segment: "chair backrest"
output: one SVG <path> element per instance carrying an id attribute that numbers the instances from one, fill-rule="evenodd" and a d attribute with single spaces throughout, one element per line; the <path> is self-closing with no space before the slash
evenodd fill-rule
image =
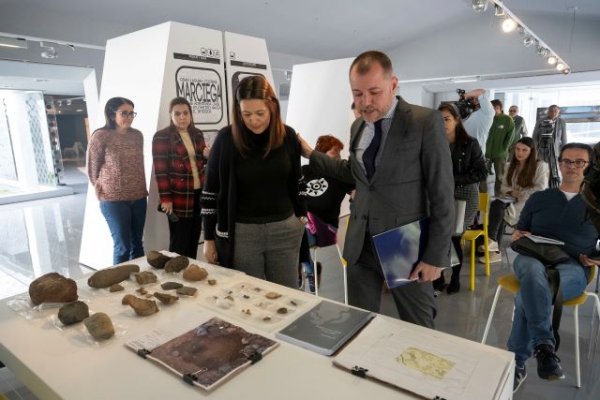
<path id="1" fill-rule="evenodd" d="M 591 270 L 588 276 L 588 284 L 592 283 L 595 277 L 597 267 L 598 268 L 600 268 L 598 265 L 594 265 L 594 266 L 588 268 L 591 268 Z"/>
<path id="2" fill-rule="evenodd" d="M 489 198 L 489 194 L 487 193 L 481 193 L 480 191 L 479 196 L 479 206 L 478 208 L 481 213 L 483 217 L 483 222 L 484 228 L 487 232 L 488 221 L 489 209 L 490 205 Z"/>

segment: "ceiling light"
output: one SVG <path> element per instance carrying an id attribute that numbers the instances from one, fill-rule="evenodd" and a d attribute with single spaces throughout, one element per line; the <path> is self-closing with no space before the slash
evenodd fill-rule
<path id="1" fill-rule="evenodd" d="M 562 70 L 562 73 L 566 75 L 567 75 L 571 72 L 570 68 L 566 68 Z"/>
<path id="2" fill-rule="evenodd" d="M 71 105 L 71 99 L 67 99 L 66 101 L 66 105 L 69 106 Z"/>
<path id="3" fill-rule="evenodd" d="M 49 59 L 53 59 L 58 58 L 57 52 L 53 46 L 50 46 L 44 43 L 45 42 L 40 42 L 40 46 L 44 49 L 41 53 L 40 56 L 43 58 Z"/>
<path id="4" fill-rule="evenodd" d="M 530 47 L 534 44 L 535 40 L 530 36 L 525 36 L 523 39 L 523 45 L 526 47 Z"/>
<path id="5" fill-rule="evenodd" d="M 474 11 L 479 13 L 482 12 L 486 11 L 488 5 L 488 1 L 486 0 L 472 0 L 472 7 Z"/>
<path id="6" fill-rule="evenodd" d="M 556 64 L 556 69 L 559 71 L 563 71 L 565 69 L 565 65 L 561 62 Z"/>
<path id="7" fill-rule="evenodd" d="M 498 17 L 504 17 L 506 15 L 504 9 L 501 7 L 497 5 L 495 5 L 495 16 Z"/>
<path id="8" fill-rule="evenodd" d="M 22 38 L 18 38 L 0 37 L 0 47 L 14 48 L 27 49 L 28 47 L 28 41 Z"/>
<path id="9" fill-rule="evenodd" d="M 555 65 L 558 61 L 557 57 L 556 57 L 552 55 L 553 56 L 549 56 L 547 60 L 548 64 L 553 65 Z"/>
<path id="10" fill-rule="evenodd" d="M 549 50 L 546 48 L 542 46 L 538 45 L 537 48 L 537 54 L 543 57 L 547 57 L 549 53 Z"/>
<path id="11" fill-rule="evenodd" d="M 502 26 L 502 30 L 506 33 L 512 32 L 517 26 L 516 22 L 512 19 L 511 18 L 507 18 L 503 21 Z"/>

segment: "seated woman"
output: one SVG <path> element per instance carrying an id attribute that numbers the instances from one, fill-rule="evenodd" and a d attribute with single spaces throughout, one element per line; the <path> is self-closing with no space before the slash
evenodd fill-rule
<path id="1" fill-rule="evenodd" d="M 317 174 L 310 165 L 303 165 L 302 169 L 303 181 L 306 187 L 306 203 L 309 221 L 306 226 L 300 249 L 299 287 L 302 288 L 305 276 L 308 283 L 309 289 L 312 294 L 315 290 L 314 265 L 310 255 L 310 247 L 315 245 L 321 247 L 329 246 L 337 243 L 337 234 L 341 203 L 348 192 L 354 189 L 354 185 L 342 182 L 338 180 Z M 332 158 L 339 159 L 343 144 L 339 139 L 330 135 L 322 135 L 317 140 L 315 150 L 325 154 Z M 318 276 L 320 280 L 320 263 L 317 263 Z"/>
<path id="2" fill-rule="evenodd" d="M 523 137 L 516 142 L 514 156 L 505 169 L 505 173 L 502 179 L 501 190 L 502 197 L 494 200 L 490 205 L 488 229 L 490 258 L 490 262 L 497 262 L 501 261 L 498 244 L 501 239 L 505 225 L 514 226 L 517 222 L 521 212 L 526 202 L 533 193 L 547 188 L 549 173 L 548 164 L 538 159 L 533 139 L 529 137 Z M 478 261 L 485 262 L 485 257 L 481 256 Z M 484 248 L 480 246 L 479 250 L 483 252 Z"/>

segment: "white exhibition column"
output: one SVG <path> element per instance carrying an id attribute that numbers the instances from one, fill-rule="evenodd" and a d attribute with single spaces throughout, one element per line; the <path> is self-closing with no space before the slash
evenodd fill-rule
<path id="1" fill-rule="evenodd" d="M 191 103 L 195 126 L 204 131 L 208 143 L 212 143 L 215 133 L 230 122 L 227 113 L 225 62 L 224 37 L 223 32 L 174 22 L 169 22 L 109 40 L 106 47 L 104 70 L 101 85 L 98 118 L 91 131 L 103 125 L 103 108 L 109 98 L 117 96 L 127 97 L 133 101 L 138 115 L 132 125 L 144 134 L 144 149 L 146 182 L 149 188 L 148 207 L 144 236 L 144 247 L 146 251 L 153 249 L 167 249 L 169 240 L 168 224 L 165 215 L 156 211 L 159 201 L 152 166 L 152 139 L 155 132 L 169 125 L 170 119 L 168 108 L 170 100 L 178 96 L 184 97 Z M 93 187 L 89 186 L 84 220 L 80 259 L 81 263 L 96 269 L 112 266 L 112 239 L 106 223 L 100 211 Z M 263 73 L 272 80 L 265 40 L 246 36 L 226 33 L 225 38 L 230 40 L 229 51 L 237 55 L 237 59 L 249 64 L 240 67 L 239 71 L 253 71 L 252 63 L 267 66 Z"/>
<path id="2" fill-rule="evenodd" d="M 316 143 L 317 138 L 322 135 L 332 135 L 339 139 L 344 145 L 341 158 L 347 158 L 350 138 L 350 127 L 355 118 L 350 108 L 353 101 L 348 78 L 349 74 L 349 68 L 353 60 L 352 58 L 334 60 L 296 65 L 293 69 L 287 113 L 286 124 L 292 127 L 304 137 L 313 148 Z M 342 204 L 341 215 L 346 215 L 349 211 L 347 200 Z"/>

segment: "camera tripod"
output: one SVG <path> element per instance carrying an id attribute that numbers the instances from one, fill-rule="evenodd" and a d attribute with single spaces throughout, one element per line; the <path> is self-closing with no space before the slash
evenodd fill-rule
<path id="1" fill-rule="evenodd" d="M 549 177 L 548 188 L 558 188 L 560 184 L 560 177 L 558 169 L 557 160 L 557 156 L 555 153 L 554 140 L 551 134 L 542 134 L 540 138 L 539 146 L 538 151 L 538 158 L 548 163 L 549 167 Z"/>

